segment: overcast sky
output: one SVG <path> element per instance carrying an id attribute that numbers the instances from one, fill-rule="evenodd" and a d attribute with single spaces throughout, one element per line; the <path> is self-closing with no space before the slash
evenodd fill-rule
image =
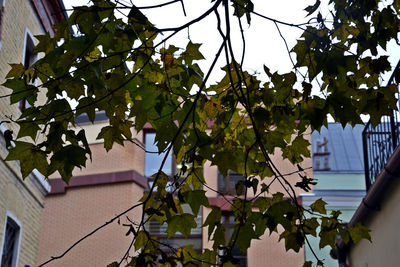
<path id="1" fill-rule="evenodd" d="M 269 65 L 272 71 L 288 72 L 292 67 L 287 51 L 274 23 L 253 15 L 250 28 L 244 18 L 243 23 L 246 39 L 245 68 L 251 72 L 261 72 L 263 68 L 263 64 Z M 211 0 L 184 0 L 187 17 L 184 16 L 181 6 L 179 3 L 145 12 L 144 13 L 150 17 L 150 21 L 157 27 L 162 28 L 178 26 L 200 15 L 212 5 Z M 307 21 L 306 14 L 303 10 L 308 4 L 312 4 L 314 0 L 301 1 L 295 0 L 286 0 L 275 1 L 253 0 L 255 6 L 254 9 L 260 13 L 269 17 L 291 23 L 298 23 Z M 202 43 L 201 51 L 206 58 L 213 58 L 222 40 L 215 27 L 216 19 L 214 13 L 202 22 L 191 27 L 189 32 L 192 42 L 198 43 Z M 301 31 L 295 28 L 281 25 L 280 29 L 285 37 L 290 47 L 294 46 L 296 39 L 300 36 Z M 236 27 L 232 30 L 234 48 L 240 59 L 242 48 L 242 43 Z M 183 48 L 187 42 L 188 31 L 183 31 L 173 39 L 172 42 Z M 66 8 L 87 4 L 88 0 L 64 0 Z M 133 1 L 136 6 L 146 6 L 166 1 L 142 0 Z M 212 62 L 205 62 L 201 64 L 204 69 Z M 221 61 L 221 65 L 225 63 Z"/>
<path id="2" fill-rule="evenodd" d="M 262 73 L 264 64 L 270 67 L 271 71 L 277 71 L 280 73 L 289 72 L 293 67 L 282 39 L 274 23 L 254 15 L 253 14 L 250 27 L 247 23 L 245 19 L 242 20 L 246 38 L 245 69 L 252 73 Z M 184 47 L 187 43 L 189 34 L 192 42 L 197 43 L 202 43 L 201 51 L 205 57 L 210 60 L 200 62 L 203 71 L 207 71 L 212 59 L 221 43 L 222 40 L 216 29 L 216 19 L 214 13 L 203 21 L 190 27 L 190 32 L 184 31 L 174 37 L 170 42 L 179 47 Z M 185 17 L 179 2 L 165 7 L 143 11 L 158 28 L 176 27 L 181 25 L 200 15 L 212 5 L 211 0 L 184 0 L 187 16 Z M 315 0 L 281 0 L 277 1 L 253 0 L 255 11 L 271 18 L 294 24 L 306 22 L 311 18 L 306 18 L 306 12 L 303 10 L 306 6 L 314 4 Z M 292 48 L 301 34 L 301 30 L 290 26 L 279 25 L 282 34 L 286 40 L 290 48 Z M 241 57 L 242 44 L 237 25 L 237 22 L 232 24 L 233 45 L 237 55 L 237 61 Z M 399 46 L 394 43 L 388 46 L 392 66 L 395 66 L 400 56 Z M 167 0 L 134 0 L 132 1 L 137 7 L 146 6 L 167 2 Z M 63 0 L 67 9 L 73 6 L 86 5 L 89 0 Z M 217 72 L 210 80 L 211 83 L 219 79 L 223 72 Z M 321 14 L 328 14 L 326 4 L 321 4 Z M 225 59 L 221 59 L 219 63 L 220 67 L 226 64 Z M 131 0 L 119 0 L 128 4 Z M 388 54 L 388 52 L 381 51 L 381 53 Z M 166 32 L 164 36 L 168 36 Z"/>

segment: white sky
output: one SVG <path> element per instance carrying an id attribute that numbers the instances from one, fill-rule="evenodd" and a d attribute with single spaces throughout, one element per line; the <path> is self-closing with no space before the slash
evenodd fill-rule
<path id="1" fill-rule="evenodd" d="M 246 40 L 246 48 L 244 68 L 251 73 L 263 73 L 263 64 L 267 65 L 272 72 L 277 71 L 282 74 L 289 71 L 293 68 L 283 41 L 278 32 L 274 23 L 252 14 L 252 20 L 249 28 L 245 18 L 242 19 Z M 171 5 L 149 10 L 142 10 L 156 27 L 161 28 L 177 27 L 197 17 L 212 6 L 211 0 L 184 0 L 187 17 L 183 14 L 180 2 Z M 316 0 L 281 0 L 277 1 L 253 0 L 255 11 L 271 18 L 294 24 L 306 22 L 310 19 L 303 10 L 306 6 L 314 4 Z M 207 60 L 198 62 L 205 73 L 222 41 L 216 29 L 216 16 L 212 14 L 204 20 L 190 27 L 190 37 L 193 43 L 203 43 L 200 49 Z M 287 42 L 290 50 L 295 44 L 302 32 L 297 28 L 279 25 L 281 31 Z M 234 49 L 237 55 L 236 61 L 241 59 L 242 44 L 236 20 L 232 20 L 232 37 Z M 382 54 L 389 54 L 392 67 L 396 65 L 400 57 L 400 47 L 393 42 L 388 47 L 387 52 L 381 51 Z M 179 47 L 185 47 L 188 40 L 188 31 L 184 30 L 178 34 L 169 42 Z M 168 2 L 168 0 L 132 0 L 137 7 L 146 6 Z M 87 4 L 89 0 L 64 0 L 66 8 Z M 209 84 L 217 81 L 223 73 L 217 70 L 210 79 Z M 321 4 L 322 14 L 327 14 L 327 5 L 325 0 L 325 4 Z M 226 65 L 225 57 L 218 62 L 218 67 Z M 121 0 L 120 1 L 129 4 L 131 0 Z M 223 11 L 221 10 L 221 19 L 223 19 Z M 163 36 L 169 36 L 167 31 Z M 388 79 L 390 73 L 384 77 Z"/>
<path id="2" fill-rule="evenodd" d="M 291 70 L 292 65 L 282 39 L 281 39 L 274 23 L 253 15 L 250 27 L 248 25 L 244 17 L 242 21 L 246 39 L 245 68 L 251 72 L 263 72 L 263 64 L 268 65 L 272 71 L 286 72 Z M 206 10 L 212 6 L 211 0 L 184 0 L 187 17 L 184 17 L 180 3 L 178 3 L 156 9 L 143 11 L 158 28 L 166 28 L 179 26 L 192 19 L 199 16 Z M 306 12 L 302 11 L 308 4 L 313 4 L 315 0 L 307 0 L 303 1 L 293 0 L 282 0 L 278 1 L 254 0 L 254 10 L 269 17 L 287 22 L 294 23 L 306 22 L 309 18 L 305 18 Z M 220 45 L 222 40 L 216 29 L 216 17 L 212 13 L 207 19 L 190 27 L 190 37 L 193 43 L 202 43 L 201 50 L 206 59 L 213 59 Z M 281 25 L 280 28 L 288 43 L 289 47 L 293 47 L 297 38 L 301 35 L 301 31 L 295 28 Z M 237 52 L 237 59 L 239 62 L 241 56 L 242 44 L 237 25 L 237 21 L 234 19 L 232 33 L 234 50 Z M 187 41 L 188 31 L 184 30 L 173 38 L 170 43 L 180 47 L 185 47 Z M 137 6 L 147 6 L 168 1 L 166 0 L 136 0 L 132 2 Z M 66 8 L 87 4 L 88 0 L 64 0 Z M 199 62 L 203 70 L 206 71 L 212 60 Z M 224 57 L 218 66 L 222 66 L 226 64 Z M 223 20 L 222 9 L 221 11 L 221 17 Z M 213 76 L 215 81 L 217 77 Z M 125 0 L 128 4 L 129 0 Z"/>

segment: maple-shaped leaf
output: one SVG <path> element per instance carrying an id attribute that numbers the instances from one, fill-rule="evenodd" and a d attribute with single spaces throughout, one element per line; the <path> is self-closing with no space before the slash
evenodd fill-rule
<path id="1" fill-rule="evenodd" d="M 371 237 L 369 233 L 371 230 L 366 227 L 360 223 L 357 223 L 357 224 L 351 227 L 348 227 L 347 229 L 353 242 L 356 243 L 360 241 L 362 239 L 366 239 L 370 241 L 371 243 Z"/>
<path id="2" fill-rule="evenodd" d="M 314 212 L 316 212 L 322 214 L 327 214 L 325 206 L 328 204 L 326 202 L 321 199 L 323 198 L 320 198 L 315 201 L 315 202 L 310 205 L 311 210 Z"/>
<path id="3" fill-rule="evenodd" d="M 188 65 L 191 65 L 194 59 L 195 60 L 201 60 L 205 58 L 199 50 L 201 44 L 196 43 L 192 43 L 190 40 L 185 50 L 182 54 L 182 57 Z"/>
<path id="4" fill-rule="evenodd" d="M 49 165 L 47 161 L 47 154 L 43 151 L 37 148 L 37 147 L 30 143 L 19 141 L 14 141 L 15 147 L 11 148 L 7 157 L 6 160 L 19 160 L 21 164 L 21 172 L 23 178 L 27 177 L 35 168 L 42 174 L 47 175 Z"/>
<path id="5" fill-rule="evenodd" d="M 182 233 L 187 239 L 190 235 L 191 231 L 191 229 L 198 227 L 195 221 L 195 217 L 194 215 L 185 213 L 185 214 L 172 216 L 172 218 L 168 220 L 168 227 L 166 232 L 169 239 L 170 238 L 177 232 L 178 232 Z"/>
<path id="6" fill-rule="evenodd" d="M 189 191 L 185 193 L 185 199 L 186 201 L 190 206 L 192 210 L 194 215 L 197 215 L 199 211 L 201 206 L 208 207 L 209 207 L 209 203 L 208 199 L 205 194 L 206 192 L 202 190 L 196 190 L 192 191 Z"/>

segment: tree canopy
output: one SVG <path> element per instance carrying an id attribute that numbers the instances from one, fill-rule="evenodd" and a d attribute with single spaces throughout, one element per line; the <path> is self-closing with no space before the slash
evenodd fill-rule
<path id="1" fill-rule="evenodd" d="M 167 29 L 153 23 L 145 11 L 173 5 L 185 14 L 186 0 L 174 0 L 151 6 L 136 6 L 130 1 L 92 0 L 89 6 L 76 7 L 68 20 L 55 25 L 56 32 L 53 38 L 47 34 L 36 36 L 39 41 L 34 51 L 43 56 L 29 68 L 13 63 L 4 86 L 12 90 L 10 97 L 11 105 L 25 99 L 31 106 L 23 111 L 19 119 L 7 118 L 20 126 L 7 160 L 20 160 L 22 176 L 26 177 L 35 168 L 45 176 L 58 172 L 67 183 L 71 177 L 73 168 L 83 168 L 92 155 L 84 131 L 74 130 L 75 117 L 85 113 L 93 123 L 96 112 L 104 111 L 110 122 L 98 134 L 108 152 L 114 145 L 133 140 L 132 128 L 139 133 L 147 122 L 155 129 L 158 151 L 166 154 L 150 190 L 133 208 L 143 208 L 143 214 L 139 225 L 131 225 L 132 248 L 121 261 L 109 265 L 149 266 L 158 261 L 165 266 L 174 266 L 178 263 L 201 263 L 205 266 L 232 266 L 236 262 L 231 252 L 235 245 L 244 253 L 252 241 L 267 232 L 278 231 L 287 249 L 297 251 L 307 243 L 307 236 L 320 236 L 320 247 L 333 247 L 338 234 L 346 242 L 356 242 L 362 238 L 369 238 L 368 230 L 361 225 L 346 229 L 338 218 L 340 212 L 326 213 L 324 200 L 318 200 L 308 209 L 298 203 L 294 187 L 308 191 L 315 181 L 305 175 L 300 163 L 310 155 L 310 144 L 305 136 L 307 128 L 319 130 L 327 121 L 328 114 L 343 125 L 362 123 L 360 115 L 369 115 L 373 124 L 378 124 L 381 117 L 396 109 L 396 85 L 382 85 L 382 75 L 392 70 L 386 50 L 389 42 L 397 42 L 400 23 L 400 1 L 358 0 L 330 0 L 326 14 L 320 12 L 320 0 L 304 8 L 308 13 L 308 22 L 299 24 L 281 21 L 264 15 L 251 0 L 220 0 L 204 1 L 208 6 L 204 13 L 182 25 Z M 294 67 L 287 73 L 271 72 L 267 61 L 262 71 L 264 78 L 245 69 L 246 55 L 244 33 L 254 17 L 264 18 L 264 23 L 274 23 L 280 33 L 280 27 L 296 28 L 303 32 L 293 48 L 285 47 Z M 236 185 L 237 197 L 233 198 L 231 210 L 236 224 L 230 240 L 225 240 L 220 208 L 210 206 L 205 194 L 208 189 L 201 169 L 207 160 L 225 174 L 231 169 L 247 178 Z M 203 223 L 214 246 L 199 255 L 189 246 L 171 249 L 171 254 L 164 254 L 159 246 L 165 246 L 150 235 L 145 223 L 153 219 L 167 226 L 168 237 L 178 232 L 188 237 L 201 206 L 212 210 Z M 198 63 L 205 56 L 200 52 L 201 44 L 188 38 L 185 47 L 173 46 L 173 36 L 203 22 L 207 17 L 214 17 L 220 38 L 209 42 L 218 43 L 208 69 L 201 69 Z M 298 182 L 292 185 L 270 157 L 278 149 L 282 156 L 298 167 Z M 174 177 L 169 177 L 162 171 L 167 155 L 172 153 L 182 167 Z M 210 82 L 209 77 L 218 68 L 222 68 L 224 75 L 217 83 Z M 273 183 L 281 183 L 282 193 L 266 194 Z M 235 28 L 243 38 L 240 45 L 232 42 L 231 33 Z M 192 213 L 185 213 L 180 206 L 186 203 L 191 206 Z M 39 94 L 46 94 L 43 102 L 36 102 Z M 248 190 L 253 190 L 254 198 L 247 195 Z M 77 33 L 71 34 L 71 28 L 77 29 Z M 223 256 L 216 257 L 222 249 Z"/>

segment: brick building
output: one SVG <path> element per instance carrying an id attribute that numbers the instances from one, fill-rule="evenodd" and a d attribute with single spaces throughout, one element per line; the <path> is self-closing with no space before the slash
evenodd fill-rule
<path id="1" fill-rule="evenodd" d="M 1 123 L 0 128 L 0 241 L 1 267 L 32 266 L 36 265 L 39 242 L 41 218 L 44 205 L 44 198 L 51 188 L 39 172 L 33 171 L 23 182 L 17 162 L 9 162 L 4 160 L 8 153 L 4 137 L 4 133 L 9 130 L 16 132 L 15 125 Z M 32 64 L 37 57 L 33 52 L 33 48 L 35 41 L 34 35 L 42 34 L 46 32 L 54 33 L 50 26 L 64 17 L 62 2 L 57 0 L 0 0 L 0 76 L 3 81 L 10 68 L 9 63 L 21 63 L 27 65 Z M 6 120 L 6 116 L 17 118 L 24 103 L 9 106 L 9 98 L 0 98 L 0 120 Z M 11 93 L 2 86 L 0 95 Z"/>

